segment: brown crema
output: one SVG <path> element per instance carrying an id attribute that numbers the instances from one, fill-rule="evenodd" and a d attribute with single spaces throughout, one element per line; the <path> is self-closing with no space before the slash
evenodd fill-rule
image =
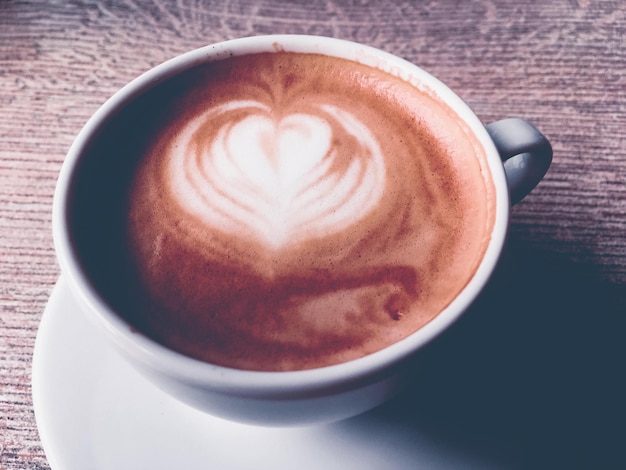
<path id="1" fill-rule="evenodd" d="M 129 249 L 143 295 L 137 302 L 132 322 L 137 329 L 176 351 L 217 365 L 252 370 L 300 370 L 335 364 L 365 356 L 406 338 L 446 308 L 472 278 L 485 253 L 494 221 L 495 195 L 483 149 L 459 118 L 449 107 L 431 94 L 385 72 L 352 61 L 314 54 L 275 52 L 234 57 L 203 65 L 171 80 L 181 80 L 180 94 L 171 98 L 175 103 L 137 167 L 129 196 L 127 227 Z"/>

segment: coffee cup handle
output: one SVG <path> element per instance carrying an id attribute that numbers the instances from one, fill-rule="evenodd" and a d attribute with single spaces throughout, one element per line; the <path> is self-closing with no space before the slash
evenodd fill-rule
<path id="1" fill-rule="evenodd" d="M 526 121 L 516 118 L 510 118 L 488 124 L 486 128 L 500 155 L 503 162 L 511 201 L 511 205 L 518 203 L 541 181 L 550 166 L 553 154 L 551 145 L 547 138 L 532 125 Z"/>

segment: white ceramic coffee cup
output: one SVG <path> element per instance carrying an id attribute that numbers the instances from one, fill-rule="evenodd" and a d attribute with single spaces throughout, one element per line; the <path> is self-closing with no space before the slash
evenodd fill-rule
<path id="1" fill-rule="evenodd" d="M 92 319 L 111 343 L 135 368 L 168 394 L 200 410 L 229 419 L 265 425 L 299 425 L 340 420 L 371 409 L 394 395 L 402 385 L 408 363 L 418 357 L 420 349 L 452 324 L 468 307 L 485 286 L 501 254 L 508 229 L 510 204 L 519 200 L 541 180 L 550 165 L 552 153 L 548 140 L 527 122 L 516 119 L 507 120 L 484 126 L 467 105 L 440 81 L 409 62 L 374 48 L 346 41 L 322 37 L 281 35 L 243 38 L 201 48 L 173 59 L 147 72 L 120 90 L 97 111 L 78 135 L 65 160 L 56 189 L 53 214 L 53 229 L 56 252 L 63 276 L 88 317 Z M 345 58 L 383 69 L 435 94 L 457 113 L 484 148 L 496 193 L 496 214 L 490 241 L 483 260 L 472 279 L 450 305 L 428 324 L 408 337 L 382 350 L 352 361 L 317 369 L 288 372 L 262 372 L 231 369 L 195 360 L 170 350 L 135 331 L 109 307 L 92 284 L 73 245 L 73 226 L 69 223 L 68 210 L 72 198 L 81 196 L 71 189 L 82 161 L 93 157 L 89 148 L 102 125 L 115 119 L 116 112 L 152 86 L 197 64 L 238 55 L 277 50 L 317 53 Z M 505 172 L 503 160 L 509 161 Z"/>

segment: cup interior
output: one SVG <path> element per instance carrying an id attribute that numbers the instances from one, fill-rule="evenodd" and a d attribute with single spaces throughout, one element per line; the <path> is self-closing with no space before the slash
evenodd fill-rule
<path id="1" fill-rule="evenodd" d="M 141 367 L 163 372 L 183 380 L 231 393 L 298 394 L 334 387 L 340 389 L 348 384 L 371 381 L 373 377 L 386 374 L 443 331 L 462 314 L 486 283 L 496 264 L 506 237 L 509 203 L 502 163 L 482 123 L 465 103 L 441 82 L 418 67 L 402 59 L 370 47 L 342 40 L 311 36 L 264 36 L 239 39 L 205 47 L 175 58 L 145 73 L 116 93 L 88 122 L 77 137 L 69 152 L 60 175 L 55 195 L 53 221 L 55 247 L 63 275 L 91 318 L 97 322 L 121 352 Z M 171 350 L 139 333 L 117 313 L 134 293 L 125 288 L 131 284 L 133 274 L 120 227 L 125 197 L 136 158 L 147 144 L 148 130 L 168 111 L 163 106 L 164 98 L 173 92 L 169 79 L 208 61 L 222 60 L 231 56 L 280 50 L 315 53 L 340 57 L 375 67 L 400 77 L 443 101 L 461 117 L 465 125 L 484 149 L 497 197 L 495 221 L 486 253 L 475 275 L 453 302 L 432 321 L 408 337 L 382 350 L 348 362 L 316 369 L 288 372 L 255 372 L 217 366 L 193 359 Z"/>

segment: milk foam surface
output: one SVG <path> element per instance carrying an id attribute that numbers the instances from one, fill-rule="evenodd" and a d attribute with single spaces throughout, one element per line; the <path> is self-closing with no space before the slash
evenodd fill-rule
<path id="1" fill-rule="evenodd" d="M 360 357 L 396 342 L 420 328 L 447 306 L 472 277 L 486 249 L 494 215 L 494 192 L 482 150 L 457 117 L 444 103 L 383 72 L 349 61 L 317 55 L 279 52 L 228 59 L 198 68 L 182 77 L 178 93 L 169 98 L 175 103 L 137 169 L 129 200 L 128 234 L 139 286 L 147 296 L 135 306 L 134 323 L 138 329 L 182 353 L 220 365 L 259 370 L 292 370 L 324 366 Z"/>
<path id="2" fill-rule="evenodd" d="M 285 245 L 325 236 L 343 229 L 359 220 L 380 202 L 385 185 L 385 165 L 380 147 L 365 125 L 348 111 L 339 109 L 329 104 L 321 104 L 312 109 L 316 114 L 297 113 L 274 117 L 272 107 L 253 101 L 234 101 L 208 110 L 183 127 L 164 156 L 167 160 L 167 182 L 181 209 L 194 216 L 210 230 L 218 230 L 237 236 L 245 233 L 271 248 L 278 249 Z M 346 159 L 335 131 L 340 126 L 347 137 L 358 143 L 346 166 L 341 164 Z M 205 126 L 212 127 L 218 121 L 221 126 L 208 133 L 208 142 L 201 137 Z"/>

